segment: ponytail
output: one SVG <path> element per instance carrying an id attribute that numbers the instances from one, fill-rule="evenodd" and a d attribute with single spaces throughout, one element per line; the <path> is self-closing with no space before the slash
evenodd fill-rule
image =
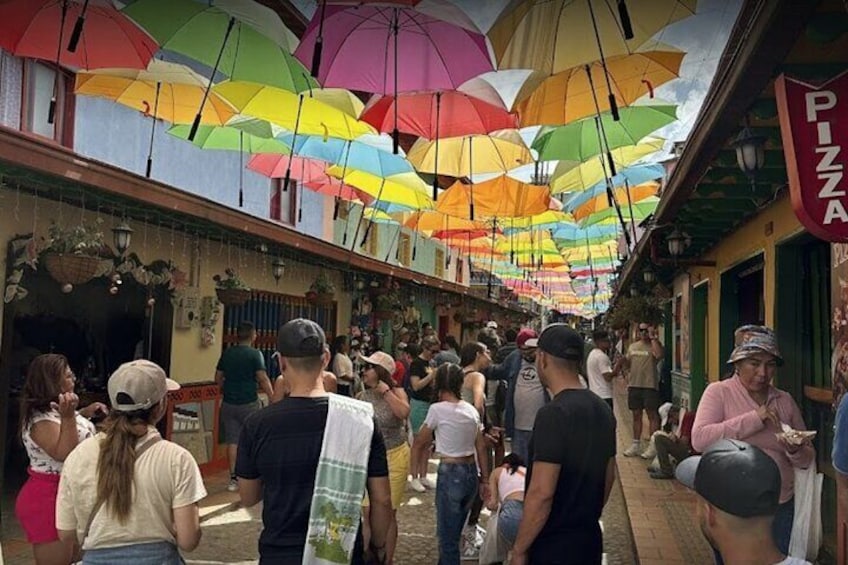
<path id="1" fill-rule="evenodd" d="M 506 465 L 508 471 L 511 475 L 518 471 L 520 467 L 525 465 L 523 459 L 517 454 L 513 452 L 503 458 L 502 465 Z"/>

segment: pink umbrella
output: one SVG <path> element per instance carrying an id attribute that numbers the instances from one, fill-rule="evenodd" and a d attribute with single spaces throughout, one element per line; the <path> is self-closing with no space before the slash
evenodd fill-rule
<path id="1" fill-rule="evenodd" d="M 327 176 L 325 172 L 326 163 L 319 160 L 295 156 L 290 158 L 288 155 L 260 153 L 252 156 L 247 164 L 247 168 L 253 171 L 272 178 L 285 178 L 287 170 L 290 170 L 290 178 L 303 182 L 309 182 L 322 179 Z"/>
<path id="2" fill-rule="evenodd" d="M 343 183 L 339 180 L 328 175 L 324 174 L 322 179 L 321 177 L 303 184 L 304 187 L 314 192 L 332 197 L 350 201 L 360 201 L 367 205 L 374 200 L 371 196 Z"/>

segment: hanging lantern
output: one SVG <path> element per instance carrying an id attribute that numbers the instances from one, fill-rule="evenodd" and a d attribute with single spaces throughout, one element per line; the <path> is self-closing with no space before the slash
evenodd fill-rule
<path id="1" fill-rule="evenodd" d="M 682 255 L 688 245 L 689 238 L 676 227 L 666 238 L 669 252 L 672 257 L 676 258 Z"/>
<path id="2" fill-rule="evenodd" d="M 745 126 L 733 142 L 736 152 L 738 166 L 747 176 L 752 177 L 763 168 L 765 158 L 764 147 L 766 138 L 756 134 L 748 127 Z"/>
<path id="3" fill-rule="evenodd" d="M 130 247 L 133 230 L 124 220 L 120 224 L 112 229 L 113 235 L 113 242 L 118 254 L 122 256 Z"/>
<path id="4" fill-rule="evenodd" d="M 277 257 L 272 262 L 272 273 L 275 280 L 277 285 L 285 272 L 285 262 L 281 258 Z"/>
<path id="5" fill-rule="evenodd" d="M 643 277 L 643 281 L 647 284 L 653 284 L 656 279 L 653 270 L 648 267 L 642 273 Z"/>

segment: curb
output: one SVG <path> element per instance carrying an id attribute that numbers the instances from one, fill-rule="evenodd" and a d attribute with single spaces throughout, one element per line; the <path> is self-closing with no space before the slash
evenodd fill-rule
<path id="1" fill-rule="evenodd" d="M 223 505 L 221 507 L 203 514 L 199 517 L 199 521 L 201 524 L 206 521 L 237 509 L 241 507 L 241 503 L 237 500 Z"/>

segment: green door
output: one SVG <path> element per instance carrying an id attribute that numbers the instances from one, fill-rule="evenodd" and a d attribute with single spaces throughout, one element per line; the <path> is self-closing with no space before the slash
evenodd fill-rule
<path id="1" fill-rule="evenodd" d="M 693 288 L 692 299 L 692 309 L 690 334 L 691 366 L 690 377 L 691 381 L 690 402 L 690 409 L 696 409 L 708 381 L 707 370 L 708 348 L 708 309 L 709 283 L 704 283 Z"/>

